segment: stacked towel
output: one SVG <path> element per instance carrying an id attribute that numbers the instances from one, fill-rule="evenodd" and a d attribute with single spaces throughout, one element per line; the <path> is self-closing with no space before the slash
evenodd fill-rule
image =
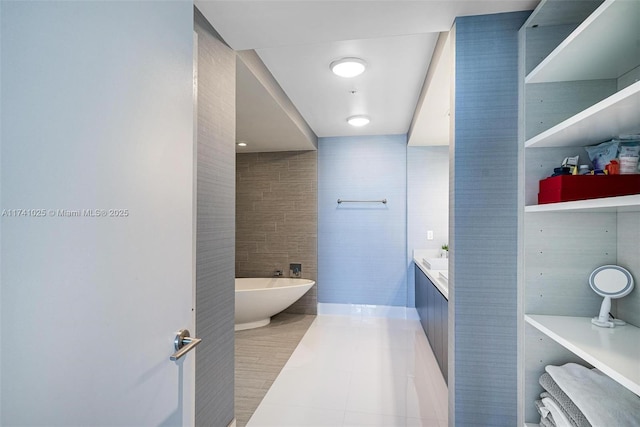
<path id="1" fill-rule="evenodd" d="M 640 427 L 640 398 L 630 391 L 596 369 L 591 369 L 572 363 L 561 366 L 548 365 L 539 381 L 545 391 L 536 402 L 536 406 L 541 416 L 541 426 L 568 427 Z"/>
<path id="2" fill-rule="evenodd" d="M 555 401 L 563 410 L 572 422 L 572 425 L 579 427 L 592 427 L 591 425 L 584 415 L 573 402 L 562 390 L 553 379 L 549 373 L 545 372 L 540 378 L 539 382 L 546 391 L 551 399 Z"/>

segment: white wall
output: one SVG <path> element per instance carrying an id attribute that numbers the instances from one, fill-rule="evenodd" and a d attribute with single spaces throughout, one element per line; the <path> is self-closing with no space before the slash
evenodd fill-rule
<path id="1" fill-rule="evenodd" d="M 1 209 L 43 209 L 46 217 L 2 216 L 2 404 L 1 425 L 153 425 L 182 424 L 182 402 L 177 385 L 185 372 L 169 361 L 174 331 L 183 325 L 152 314 L 170 312 L 185 301 L 168 301 L 156 297 L 154 290 L 162 292 L 179 283 L 190 287 L 193 276 L 193 104 L 192 91 L 193 5 L 188 2 L 4 2 L 0 2 L 2 56 Z M 59 217 L 57 209 L 129 209 L 127 218 Z M 145 326 L 167 329 L 163 336 L 147 336 Z M 179 321 L 187 326 L 193 317 L 190 309 Z M 191 306 L 191 294 L 185 294 L 187 305 Z"/>

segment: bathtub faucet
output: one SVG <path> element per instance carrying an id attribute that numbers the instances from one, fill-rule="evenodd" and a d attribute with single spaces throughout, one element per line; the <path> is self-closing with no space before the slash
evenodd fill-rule
<path id="1" fill-rule="evenodd" d="M 283 275 L 283 270 L 275 270 L 274 275 L 274 277 L 282 277 Z"/>

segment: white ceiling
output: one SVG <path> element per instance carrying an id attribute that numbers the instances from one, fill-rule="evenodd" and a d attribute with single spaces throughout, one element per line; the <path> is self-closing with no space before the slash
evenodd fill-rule
<path id="1" fill-rule="evenodd" d="M 317 138 L 310 128 L 254 51 L 239 51 L 236 58 L 236 141 L 248 143 L 247 147 L 237 147 L 237 151 L 253 152 L 315 150 L 317 146 Z"/>
<path id="2" fill-rule="evenodd" d="M 385 0 L 381 1 L 349 0 L 245 1 L 196 0 L 195 4 L 233 50 L 254 49 L 293 104 L 317 136 L 336 136 L 386 134 L 404 134 L 408 132 L 439 33 L 450 29 L 456 16 L 474 15 L 534 9 L 539 0 Z M 256 108 L 242 112 L 239 105 L 238 117 L 254 115 L 257 119 L 238 121 L 238 136 L 246 135 L 272 141 L 259 150 L 250 148 L 253 141 L 246 139 L 249 144 L 246 151 L 267 151 L 292 150 L 291 140 L 301 139 L 300 135 L 292 135 L 286 146 L 278 147 L 278 141 L 285 139 L 282 135 L 290 125 L 266 119 L 267 111 Z M 369 64 L 367 72 L 353 79 L 344 79 L 333 75 L 328 68 L 331 61 L 348 56 L 360 57 Z M 261 104 L 271 109 L 248 73 L 239 66 L 237 93 L 244 106 Z M 371 123 L 363 128 L 353 128 L 346 123 L 346 117 L 362 113 L 371 117 Z M 423 108 L 413 121 L 430 114 L 429 108 Z M 309 149 L 309 141 L 300 140 L 300 149 Z M 273 137 L 268 134 L 275 129 L 282 133 Z M 256 126 L 253 130 L 242 129 L 241 126 Z M 250 98 L 255 95 L 259 101 L 253 104 Z M 271 130 L 263 127 L 266 122 Z"/>
<path id="3" fill-rule="evenodd" d="M 438 39 L 418 102 L 408 134 L 408 145 L 413 146 L 449 145 L 451 130 L 451 122 L 450 118 L 453 59 L 450 32 L 442 32 Z"/>
<path id="4" fill-rule="evenodd" d="M 258 49 L 258 54 L 318 137 L 366 134 L 402 134 L 407 132 L 438 34 L 426 33 L 382 38 L 356 40 Z M 367 69 L 363 74 L 354 78 L 344 78 L 334 75 L 329 68 L 330 62 L 345 57 L 358 57 L 367 61 Z M 364 128 L 355 128 L 347 123 L 347 117 L 363 114 L 369 116 L 372 122 Z"/>

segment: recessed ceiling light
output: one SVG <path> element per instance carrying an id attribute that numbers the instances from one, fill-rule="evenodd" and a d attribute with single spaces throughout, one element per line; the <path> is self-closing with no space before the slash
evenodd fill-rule
<path id="1" fill-rule="evenodd" d="M 239 143 L 238 141 L 237 146 L 242 147 L 246 147 L 247 145 L 247 143 L 243 141 L 240 142 Z"/>
<path id="2" fill-rule="evenodd" d="M 357 76 L 364 72 L 366 67 L 366 62 L 358 58 L 349 57 L 334 61 L 330 64 L 330 68 L 334 74 L 342 77 L 349 78 Z"/>
<path id="3" fill-rule="evenodd" d="M 355 127 L 361 127 L 367 125 L 370 121 L 370 119 L 366 116 L 360 115 L 356 115 L 358 116 L 353 116 L 348 118 L 347 121 L 349 124 Z"/>

